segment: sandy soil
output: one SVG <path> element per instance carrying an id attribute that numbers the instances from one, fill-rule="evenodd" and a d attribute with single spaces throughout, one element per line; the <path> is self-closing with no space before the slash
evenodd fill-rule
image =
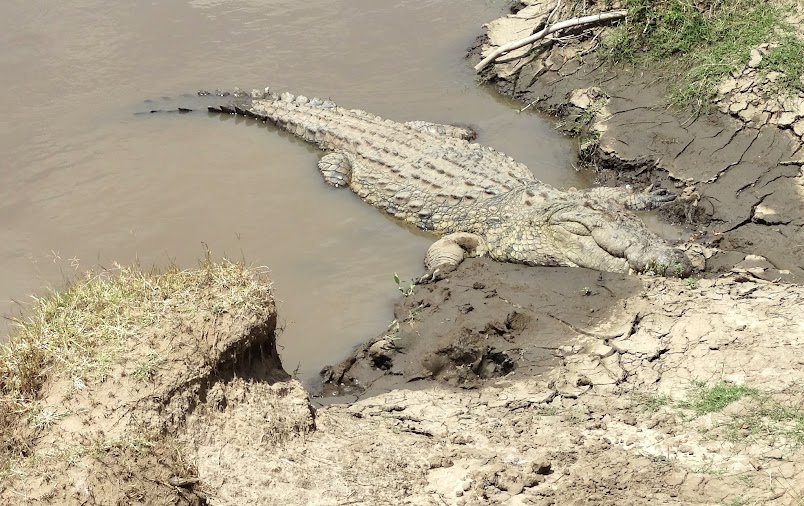
<path id="1" fill-rule="evenodd" d="M 800 316 L 804 287 L 794 284 L 804 273 L 801 245 L 803 178 L 800 167 L 801 141 L 776 112 L 744 119 L 737 110 L 689 121 L 659 106 L 663 92 L 650 77 L 602 69 L 591 52 L 578 60 L 589 40 L 579 39 L 573 45 L 555 45 L 542 54 L 496 66 L 491 77 L 501 90 L 560 115 L 565 124 L 593 108 L 593 142 L 581 141 L 582 154 L 608 172 L 603 180 L 644 184 L 656 178 L 679 188 L 684 200 L 665 214 L 691 228 L 688 247 L 708 273 L 706 279 L 681 280 L 602 273 L 582 269 L 532 268 L 470 258 L 447 279 L 413 289 L 395 306 L 395 322 L 345 360 L 322 371 L 323 386 L 312 396 L 284 372 L 276 349 L 276 311 L 211 313 L 175 323 L 171 341 L 163 344 L 156 328 L 142 354 L 157 348 L 171 357 L 145 385 L 121 365 L 102 385 L 79 389 L 64 378 L 47 383 L 40 401 L 47 424 L 20 420 L 10 438 L 27 442 L 22 461 L 0 471 L 0 504 L 412 504 L 416 505 L 527 504 L 617 504 L 796 505 L 804 503 L 804 327 Z M 492 22 L 478 52 L 530 29 L 544 9 L 540 2 L 521 2 L 517 14 Z M 725 88 L 720 100 L 735 102 L 732 91 Z"/>

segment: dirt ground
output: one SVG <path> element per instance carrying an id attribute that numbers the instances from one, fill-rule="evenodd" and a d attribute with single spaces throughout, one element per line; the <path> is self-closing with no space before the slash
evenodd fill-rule
<path id="1" fill-rule="evenodd" d="M 257 504 L 566 505 L 595 504 L 804 505 L 804 322 L 798 314 L 804 302 L 802 237 L 804 189 L 801 140 L 785 112 L 762 109 L 740 116 L 743 85 L 722 88 L 720 112 L 691 120 L 661 106 L 664 92 L 652 77 L 626 69 L 604 69 L 581 38 L 524 59 L 510 58 L 487 75 L 501 90 L 556 115 L 566 125 L 585 115 L 593 135 L 580 141 L 581 155 L 600 168 L 602 181 L 642 185 L 654 180 L 677 188 L 683 199 L 664 216 L 687 226 L 691 240 L 685 245 L 704 271 L 702 279 L 679 280 L 565 268 L 533 268 L 469 258 L 448 279 L 402 291 L 392 324 L 342 362 L 322 370 L 322 388 L 310 394 L 283 370 L 276 348 L 276 314 L 273 307 L 258 314 L 233 307 L 221 314 L 212 300 L 169 341 L 170 361 L 158 368 L 147 388 L 123 367 L 101 388 L 78 389 L 66 379 L 48 385 L 40 401 L 46 424 L 21 420 L 12 438 L 28 442 L 21 460 L 0 470 L 0 504 Z M 540 2 L 523 2 L 511 16 L 490 23 L 473 56 L 532 29 L 547 8 Z M 157 332 L 148 349 L 160 344 Z"/>
<path id="2" fill-rule="evenodd" d="M 217 320 L 185 322 L 187 331 L 170 343 L 183 353 L 155 374 L 153 386 L 145 388 L 131 375 L 117 374 L 108 386 L 65 397 L 65 385 L 53 384 L 41 402 L 72 414 L 40 428 L 28 451 L 34 461 L 5 474 L 0 490 L 3 504 L 282 504 L 801 504 L 804 487 L 802 444 L 804 440 L 804 326 L 797 314 L 804 300 L 803 287 L 756 279 L 747 272 L 696 281 L 605 274 L 579 269 L 526 268 L 472 258 L 449 279 L 418 288 L 395 309 L 402 320 L 389 346 L 372 343 L 358 351 L 343 379 L 370 378 L 364 385 L 344 385 L 352 394 L 324 407 L 281 370 L 275 347 L 275 313 L 261 319 L 238 313 Z M 388 331 L 376 342 L 390 341 Z"/>

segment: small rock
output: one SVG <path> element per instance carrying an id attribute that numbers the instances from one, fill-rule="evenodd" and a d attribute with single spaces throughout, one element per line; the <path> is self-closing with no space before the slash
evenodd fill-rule
<path id="1" fill-rule="evenodd" d="M 390 355 L 393 349 L 392 342 L 386 339 L 381 339 L 370 346 L 368 353 L 369 357 L 377 368 L 386 369 L 392 364 L 392 358 Z"/>
<path id="2" fill-rule="evenodd" d="M 766 75 L 767 81 L 772 83 L 785 76 L 785 74 L 780 72 L 775 71 L 771 71 Z"/>
<path id="3" fill-rule="evenodd" d="M 611 356 L 615 351 L 613 347 L 600 343 L 590 350 L 590 355 L 597 356 L 601 358 L 605 358 Z"/>
<path id="4" fill-rule="evenodd" d="M 767 124 L 770 119 L 771 115 L 770 113 L 762 111 L 763 110 L 758 110 L 757 114 L 754 115 L 753 119 L 753 123 L 757 126 L 761 126 Z"/>
<path id="5" fill-rule="evenodd" d="M 745 109 L 748 107 L 748 103 L 744 100 L 739 100 L 735 102 L 734 102 L 729 106 L 729 110 L 732 114 L 736 114 Z"/>
<path id="6" fill-rule="evenodd" d="M 747 66 L 754 68 L 758 67 L 762 61 L 763 56 L 758 49 L 751 49 L 750 59 Z"/>
<path id="7" fill-rule="evenodd" d="M 592 100 L 589 96 L 586 89 L 574 89 L 570 94 L 568 101 L 571 105 L 584 110 L 588 109 L 592 105 Z"/>
<path id="8" fill-rule="evenodd" d="M 776 224 L 789 223 L 790 219 L 785 219 L 780 215 L 778 214 L 776 210 L 764 204 L 758 204 L 755 209 L 751 220 L 757 223 L 769 224 Z"/>
<path id="9" fill-rule="evenodd" d="M 804 136 L 804 119 L 793 124 L 793 132 L 800 137 Z"/>
<path id="10" fill-rule="evenodd" d="M 789 127 L 795 122 L 796 118 L 796 114 L 788 111 L 784 111 L 779 114 L 775 122 L 781 127 Z"/>
<path id="11" fill-rule="evenodd" d="M 781 109 L 781 105 L 778 100 L 770 99 L 764 104 L 764 110 L 770 113 L 778 113 Z"/>
<path id="12" fill-rule="evenodd" d="M 718 87 L 718 96 L 724 96 L 733 91 L 736 87 L 736 83 L 732 78 L 721 83 Z"/>
<path id="13" fill-rule="evenodd" d="M 748 105 L 738 112 L 738 116 L 745 121 L 751 121 L 757 116 L 758 110 L 754 105 Z"/>
<path id="14" fill-rule="evenodd" d="M 546 461 L 534 461 L 531 467 L 533 472 L 538 475 L 546 475 L 551 473 L 551 463 Z"/>
<path id="15" fill-rule="evenodd" d="M 677 486 L 682 484 L 686 478 L 688 472 L 681 470 L 679 470 L 668 475 L 665 479 L 665 484 L 672 487 Z"/>

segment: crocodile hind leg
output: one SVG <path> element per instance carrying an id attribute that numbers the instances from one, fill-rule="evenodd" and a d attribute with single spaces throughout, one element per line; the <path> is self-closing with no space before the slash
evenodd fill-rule
<path id="1" fill-rule="evenodd" d="M 457 268 L 460 263 L 467 257 L 481 256 L 488 252 L 488 248 L 484 239 L 476 234 L 462 232 L 458 232 L 444 236 L 431 245 L 427 252 L 424 262 L 427 273 L 416 281 L 420 284 L 427 283 L 441 279 Z"/>
<path id="2" fill-rule="evenodd" d="M 318 167 L 323 176 L 325 181 L 336 188 L 349 185 L 351 180 L 352 164 L 347 154 L 339 152 L 333 152 L 325 155 L 318 161 Z"/>
<path id="3" fill-rule="evenodd" d="M 457 138 L 469 141 L 473 140 L 477 137 L 477 133 L 473 129 L 455 125 L 448 125 L 422 121 L 410 121 L 405 123 L 405 125 L 417 131 L 443 135 Z"/>

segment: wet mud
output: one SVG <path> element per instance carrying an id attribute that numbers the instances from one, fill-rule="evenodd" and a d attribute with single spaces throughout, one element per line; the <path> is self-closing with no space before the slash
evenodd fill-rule
<path id="1" fill-rule="evenodd" d="M 395 319 L 383 333 L 361 346 L 345 361 L 325 368 L 321 374 L 323 384 L 319 393 L 321 402 L 337 401 L 346 402 L 399 388 L 417 388 L 417 384 L 429 380 L 464 389 L 479 388 L 492 378 L 540 377 L 560 363 L 563 350 L 574 333 L 606 318 L 617 301 L 637 293 L 642 288 L 639 277 L 575 268 L 530 267 L 499 263 L 483 258 L 465 260 L 450 278 L 431 284 L 417 286 L 396 305 Z"/>

